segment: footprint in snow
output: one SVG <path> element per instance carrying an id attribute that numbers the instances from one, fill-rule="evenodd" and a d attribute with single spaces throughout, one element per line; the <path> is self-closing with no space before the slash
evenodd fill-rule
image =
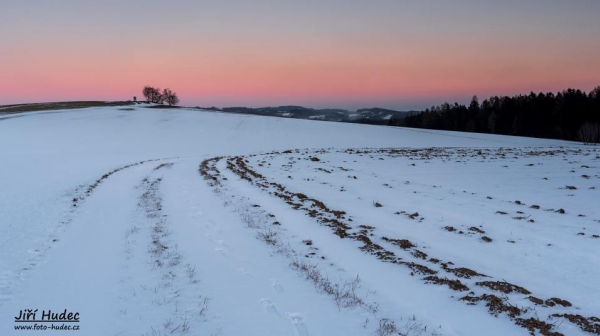
<path id="1" fill-rule="evenodd" d="M 215 247 L 215 251 L 219 252 L 222 256 L 226 257 L 228 254 L 228 250 L 226 249 L 217 247 L 216 249 Z"/>
<path id="2" fill-rule="evenodd" d="M 10 300 L 12 297 L 11 292 L 8 288 L 0 287 L 0 306 L 2 306 L 2 303 L 10 301 Z"/>
<path id="3" fill-rule="evenodd" d="M 237 271 L 242 275 L 247 276 L 251 276 L 251 275 L 248 270 L 247 270 L 244 268 L 238 268 Z"/>
<path id="4" fill-rule="evenodd" d="M 302 315 L 298 313 L 289 313 L 288 316 L 294 326 L 295 327 L 297 336 L 309 336 L 309 334 L 307 328 L 305 324 L 303 315 Z"/>
<path id="5" fill-rule="evenodd" d="M 285 291 L 283 286 L 275 279 L 271 279 L 271 285 L 277 293 L 283 293 Z"/>
<path id="6" fill-rule="evenodd" d="M 278 317 L 281 317 L 281 314 L 271 300 L 267 298 L 264 298 L 259 300 L 260 302 L 267 311 L 270 314 L 274 315 Z"/>

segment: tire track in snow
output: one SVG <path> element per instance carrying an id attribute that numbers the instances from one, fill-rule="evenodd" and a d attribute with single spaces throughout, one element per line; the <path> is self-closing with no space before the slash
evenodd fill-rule
<path id="1" fill-rule="evenodd" d="M 129 214 L 136 206 L 132 181 L 138 180 L 138 176 L 148 171 L 142 164 L 114 175 L 104 183 L 102 188 L 97 188 L 93 195 L 75 212 L 68 230 L 63 233 L 60 243 L 47 252 L 43 262 L 23 281 L 15 292 L 12 300 L 5 305 L 7 315 L 26 306 L 42 309 L 64 309 L 79 312 L 81 316 L 80 328 L 90 335 L 111 334 L 116 331 L 117 325 L 106 321 L 116 322 L 118 314 L 121 269 L 120 265 L 125 255 L 119 247 L 130 220 Z M 0 328 L 0 334 L 11 334 L 5 329 L 12 326 L 3 324 Z"/>
<path id="2" fill-rule="evenodd" d="M 327 276 L 322 276 L 316 268 L 297 262 L 297 252 L 292 250 L 290 246 L 280 242 L 275 237 L 281 230 L 264 225 L 274 220 L 274 216 L 269 216 L 262 210 L 256 210 L 261 207 L 256 204 L 246 204 L 249 200 L 241 196 L 237 201 L 239 214 L 248 227 L 257 230 L 259 239 L 263 239 L 268 244 L 273 246 L 277 253 L 287 256 L 291 261 L 290 266 L 301 274 L 306 276 L 306 279 L 314 282 L 316 288 L 322 293 L 327 293 L 343 301 L 338 301 L 338 309 L 358 306 L 368 311 L 368 316 L 377 319 L 377 303 L 368 303 L 357 297 L 353 291 L 357 286 L 359 279 L 355 282 L 339 283 L 330 281 Z M 201 165 L 200 173 L 209 183 L 217 194 L 223 193 L 228 188 L 222 184 L 229 179 L 224 177 L 217 166 L 221 158 L 215 158 L 204 161 Z M 306 336 L 310 335 L 304 315 L 296 312 L 286 312 L 285 317 L 292 325 L 297 336 Z M 268 297 L 263 297 L 259 301 L 266 311 L 271 315 L 277 317 L 283 317 L 274 301 Z M 270 278 L 270 285 L 277 294 L 281 294 L 285 292 L 284 286 L 276 279 Z M 355 297 L 357 300 L 349 299 L 346 306 L 344 296 Z M 406 335 L 412 335 L 420 327 L 416 327 Z M 265 223 L 261 223 L 260 217 L 267 218 Z M 308 273 L 304 274 L 301 270 L 307 267 Z M 268 234 L 273 232 L 273 238 Z M 368 317 L 364 325 L 368 324 Z M 319 274 L 315 279 L 314 274 Z"/>
<path id="3" fill-rule="evenodd" d="M 61 244 L 61 237 L 68 229 L 69 225 L 79 214 L 81 208 L 87 199 L 91 197 L 96 189 L 111 176 L 124 170 L 151 162 L 160 161 L 166 159 L 149 159 L 125 165 L 114 169 L 104 174 L 98 178 L 90 185 L 80 185 L 72 190 L 75 190 L 66 197 L 69 198 L 73 197 L 70 201 L 70 208 L 64 215 L 62 220 L 54 226 L 42 244 L 38 246 L 34 251 L 30 251 L 30 257 L 21 265 L 19 270 L 4 270 L 0 276 L 0 307 L 12 299 L 13 288 L 27 278 L 32 271 L 36 269 L 51 249 Z M 26 115 L 18 115 L 19 117 Z"/>
<path id="4" fill-rule="evenodd" d="M 126 270 L 122 278 L 120 320 L 123 335 L 134 331 L 131 326 L 139 325 L 138 319 L 143 321 L 143 328 L 150 334 L 184 335 L 191 331 L 206 319 L 210 298 L 203 294 L 199 286 L 201 282 L 196 273 L 196 266 L 186 262 L 186 256 L 178 247 L 176 240 L 172 238 L 173 230 L 169 217 L 163 210 L 163 196 L 161 190 L 162 181 L 167 174 L 165 170 L 172 167 L 174 163 L 163 163 L 154 168 L 148 176 L 136 187 L 141 192 L 138 203 L 139 211 L 134 215 L 136 224 L 126 234 L 126 251 L 128 257 L 125 263 Z M 144 311 L 143 317 L 133 312 Z"/>
<path id="5" fill-rule="evenodd" d="M 196 263 L 209 273 L 201 277 L 205 286 L 212 294 L 209 323 L 225 334 L 240 334 L 241 329 L 247 335 L 262 334 L 299 335 L 287 311 L 293 311 L 294 300 L 290 300 L 289 296 L 294 296 L 293 292 L 286 291 L 280 280 L 280 269 L 269 267 L 269 254 L 256 256 L 257 249 L 248 249 L 247 243 L 262 246 L 243 226 L 232 231 L 231 221 L 221 217 L 214 207 L 214 201 L 221 202 L 219 197 L 207 203 L 206 196 L 199 197 L 196 190 L 185 178 L 185 165 L 178 165 L 175 174 L 180 180 L 178 184 L 169 179 L 168 195 L 170 213 L 178 214 L 173 218 L 188 231 L 186 237 L 194 233 L 200 242 L 191 239 L 192 244 L 184 245 L 187 254 L 195 257 Z M 206 190 L 207 196 L 212 198 L 213 194 L 210 190 Z M 206 189 L 203 183 L 198 180 L 198 185 Z M 308 332 L 300 335 L 309 336 Z M 179 194 L 173 193 L 176 189 Z M 198 176 L 193 172 L 193 177 Z"/>

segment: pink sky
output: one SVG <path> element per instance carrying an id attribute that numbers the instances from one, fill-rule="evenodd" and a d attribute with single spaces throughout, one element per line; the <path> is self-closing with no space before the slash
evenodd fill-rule
<path id="1" fill-rule="evenodd" d="M 258 1 L 253 7 L 245 2 L 176 2 L 167 12 L 159 1 L 108 2 L 103 5 L 90 1 L 70 2 L 65 0 L 51 3 L 30 0 L 7 5 L 5 19 L 0 20 L 0 62 L 2 69 L 0 80 L 0 104 L 69 100 L 119 100 L 141 95 L 143 85 L 172 88 L 180 97 L 183 106 L 258 106 L 296 104 L 314 107 L 334 107 L 353 108 L 377 106 L 399 109 L 421 108 L 449 100 L 463 102 L 475 94 L 481 96 L 562 90 L 571 87 L 588 91 L 600 84 L 599 2 L 583 0 L 574 5 L 555 1 L 532 1 L 525 5 L 516 0 L 499 3 L 465 0 L 453 2 L 433 1 L 423 4 L 410 1 L 384 1 L 375 3 L 358 1 L 302 2 Z"/>

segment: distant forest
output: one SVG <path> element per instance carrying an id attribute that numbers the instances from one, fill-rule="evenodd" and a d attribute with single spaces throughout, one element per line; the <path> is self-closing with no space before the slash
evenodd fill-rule
<path id="1" fill-rule="evenodd" d="M 556 93 L 533 93 L 511 97 L 505 96 L 494 96 L 480 102 L 475 95 L 468 106 L 456 103 L 452 105 L 448 103 L 432 107 L 420 113 L 402 118 L 392 118 L 387 125 L 430 129 L 485 133 L 583 141 L 589 143 L 600 143 L 600 85 L 588 93 L 573 89 L 569 89 Z"/>

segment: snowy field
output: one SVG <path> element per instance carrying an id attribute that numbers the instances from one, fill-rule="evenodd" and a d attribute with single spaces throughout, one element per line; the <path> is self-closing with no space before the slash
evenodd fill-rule
<path id="1" fill-rule="evenodd" d="M 184 110 L 109 107 L 0 115 L 0 335 L 298 335 L 600 335 L 600 196 L 600 148 L 562 141 L 335 123 Z M 79 331 L 56 330 L 52 327 L 71 328 Z M 48 310 L 58 314 L 48 321 Z"/>

